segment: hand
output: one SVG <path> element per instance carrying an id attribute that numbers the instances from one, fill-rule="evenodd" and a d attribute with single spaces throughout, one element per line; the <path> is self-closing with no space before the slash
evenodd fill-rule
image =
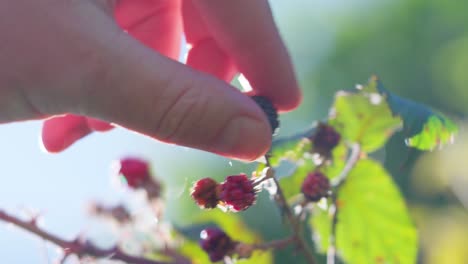
<path id="1" fill-rule="evenodd" d="M 300 94 L 288 55 L 275 27 L 267 0 L 208 1 L 199 0 L 5 0 L 0 2 L 0 115 L 0 122 L 48 118 L 56 115 L 68 113 L 74 114 L 45 120 L 43 131 L 43 142 L 48 151 L 60 151 L 94 130 L 102 131 L 112 128 L 101 120 L 114 123 L 163 141 L 205 150 L 229 157 L 247 160 L 255 159 L 267 151 L 271 140 L 270 126 L 261 110 L 246 96 L 222 80 L 229 81 L 237 71 L 243 72 L 254 88 L 254 93 L 269 97 L 281 111 L 291 110 L 300 103 Z M 182 28 L 192 48 L 188 54 L 187 67 L 173 60 L 178 57 Z"/>

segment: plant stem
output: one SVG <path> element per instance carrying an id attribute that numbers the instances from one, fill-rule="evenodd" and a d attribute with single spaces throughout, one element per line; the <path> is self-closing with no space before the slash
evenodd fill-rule
<path id="1" fill-rule="evenodd" d="M 295 216 L 292 210 L 288 204 L 280 185 L 278 181 L 274 176 L 274 171 L 271 175 L 271 178 L 276 186 L 276 192 L 273 196 L 274 199 L 281 212 L 285 215 L 289 222 L 291 226 L 293 233 L 293 237 L 300 252 L 304 255 L 306 259 L 309 264 L 313 264 L 317 263 L 313 253 L 308 246 L 301 234 L 301 229 L 300 224 L 301 224 Z M 268 155 L 265 156 L 266 161 L 266 165 L 272 170 Z"/>
<path id="2" fill-rule="evenodd" d="M 353 168 L 360 159 L 361 151 L 360 145 L 356 143 L 351 146 L 351 153 L 342 171 L 338 177 L 337 176 L 333 182 L 332 181 L 333 191 L 331 198 L 332 198 L 332 205 L 329 210 L 330 210 L 333 216 L 332 219 L 332 224 L 329 247 L 327 251 L 327 264 L 334 264 L 337 262 L 336 247 L 336 231 L 338 220 L 338 213 L 339 207 L 337 199 L 337 194 L 340 188 L 344 183 L 348 175 Z"/>
<path id="3" fill-rule="evenodd" d="M 295 242 L 296 240 L 294 236 L 291 236 L 291 237 L 284 239 L 279 240 L 275 240 L 268 242 L 265 243 L 252 245 L 255 250 L 263 250 L 276 249 L 280 249 L 285 247 L 290 244 Z"/>
<path id="4" fill-rule="evenodd" d="M 351 153 L 345 165 L 345 166 L 339 176 L 336 177 L 332 182 L 332 186 L 336 188 L 340 187 L 346 179 L 346 178 L 349 173 L 354 167 L 359 160 L 360 158 L 361 152 L 361 148 L 359 144 L 356 143 L 351 146 Z"/>
<path id="5" fill-rule="evenodd" d="M 101 258 L 105 258 L 114 260 L 118 260 L 126 263 L 139 264 L 176 264 L 178 263 L 166 262 L 162 262 L 139 257 L 129 255 L 120 250 L 118 247 L 107 249 L 98 248 L 91 243 L 86 241 L 83 242 L 79 240 L 68 241 L 58 237 L 38 227 L 34 220 L 30 221 L 25 221 L 8 214 L 2 210 L 0 210 L 0 220 L 14 225 L 48 241 L 60 247 L 65 253 L 65 257 L 71 254 L 75 254 L 79 257 L 86 256 Z"/>

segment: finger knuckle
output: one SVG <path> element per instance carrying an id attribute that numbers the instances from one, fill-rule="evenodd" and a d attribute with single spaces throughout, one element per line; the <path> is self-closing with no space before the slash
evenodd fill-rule
<path id="1" fill-rule="evenodd" d="M 208 102 L 206 92 L 201 89 L 197 89 L 196 81 L 193 80 L 179 88 L 179 91 L 175 95 L 171 102 L 166 109 L 157 122 L 155 134 L 162 140 L 168 142 L 176 142 L 183 138 L 189 138 L 199 130 L 198 124 L 203 118 L 206 112 Z"/>

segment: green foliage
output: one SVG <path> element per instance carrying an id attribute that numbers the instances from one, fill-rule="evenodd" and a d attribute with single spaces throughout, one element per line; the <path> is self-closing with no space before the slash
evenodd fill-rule
<path id="1" fill-rule="evenodd" d="M 346 160 L 348 156 L 348 148 L 345 143 L 341 143 L 335 147 L 332 151 L 330 160 L 328 162 L 327 166 L 322 166 L 321 171 L 331 180 L 332 180 L 339 176 L 343 170 L 346 164 Z"/>
<path id="2" fill-rule="evenodd" d="M 450 141 L 458 130 L 457 125 L 442 114 L 434 111 L 428 107 L 422 104 L 414 102 L 410 100 L 396 96 L 385 89 L 379 80 L 375 77 L 372 77 L 370 83 L 376 86 L 379 93 L 384 95 L 393 113 L 402 117 L 404 124 L 404 131 L 408 146 L 414 147 L 423 150 L 431 150 Z"/>
<path id="3" fill-rule="evenodd" d="M 315 242 L 316 248 L 319 253 L 326 254 L 328 249 L 330 245 L 330 238 L 332 234 L 332 226 L 333 214 L 329 214 L 329 208 L 321 208 L 315 205 L 312 211 L 312 217 L 309 218 L 309 223 L 313 231 L 312 235 Z"/>
<path id="4" fill-rule="evenodd" d="M 417 254 L 417 235 L 402 196 L 385 169 L 378 162 L 368 159 L 362 159 L 355 166 L 338 192 L 337 205 L 338 214 L 336 230 L 336 246 L 341 257 L 348 263 L 357 263 L 361 264 L 372 263 L 391 263 L 408 264 L 415 263 Z M 327 211 L 322 210 L 312 216 L 311 223 L 317 235 L 320 247 L 324 249 L 328 247 L 332 219 L 328 216 Z"/>
<path id="5" fill-rule="evenodd" d="M 300 193 L 302 183 L 308 174 L 313 171 L 316 166 L 310 158 L 305 158 L 298 162 L 296 170 L 288 177 L 281 178 L 279 182 L 285 196 L 288 200 L 292 198 Z"/>
<path id="6" fill-rule="evenodd" d="M 308 138 L 306 134 L 303 135 L 299 135 L 292 138 L 287 139 L 274 142 L 272 150 L 270 154 L 270 164 L 273 166 L 278 166 L 282 160 L 287 160 L 296 162 L 304 158 L 304 154 L 305 155 L 311 151 L 312 147 L 312 142 Z"/>
<path id="7" fill-rule="evenodd" d="M 381 263 L 398 264 L 410 264 L 416 262 L 418 247 L 418 237 L 402 195 L 388 172 L 376 161 L 368 158 L 368 154 L 383 148 L 391 136 L 402 128 L 407 138 L 407 145 L 421 149 L 431 149 L 448 141 L 457 130 L 457 126 L 445 117 L 420 104 L 396 96 L 385 90 L 375 75 L 365 86 L 358 85 L 356 90 L 337 92 L 327 121 L 300 134 L 274 141 L 272 150 L 267 155 L 269 163 L 261 163 L 253 174 L 258 176 L 263 175 L 268 164 L 273 167 L 276 172 L 275 176 L 286 201 L 279 201 L 281 212 L 301 210 L 300 215 L 310 215 L 309 222 L 318 252 L 327 253 L 331 248 L 335 248 L 338 256 L 346 263 L 353 264 Z M 214 223 L 218 225 L 237 241 L 254 242 L 255 234 L 248 231 L 239 218 L 215 210 L 203 215 L 202 223 Z M 308 174 L 317 170 L 326 175 L 331 183 L 330 195 L 312 206 L 307 206 L 311 201 L 301 193 L 301 187 Z M 196 226 L 191 229 L 181 230 L 187 238 L 193 237 L 193 228 L 201 230 L 202 226 Z M 310 181 L 306 187 L 314 192 L 316 188 L 329 188 Z M 293 226 L 298 224 L 290 220 L 292 216 L 283 214 Z M 254 258 L 248 260 L 259 263 L 264 260 Z M 278 196 L 274 189 L 268 189 L 273 196 Z M 288 203 L 291 209 L 284 210 Z M 321 129 L 322 125 L 329 129 Z"/>
<path id="8" fill-rule="evenodd" d="M 297 203 L 297 198 L 300 194 L 300 187 L 306 175 L 314 170 L 320 170 L 331 179 L 334 184 L 332 197 L 313 207 L 309 221 L 318 252 L 326 253 L 331 246 L 335 247 L 339 256 L 348 264 L 382 263 L 409 264 L 416 262 L 418 247 L 418 239 L 416 230 L 411 220 L 402 195 L 385 169 L 376 161 L 367 158 L 367 154 L 382 148 L 393 134 L 403 127 L 403 132 L 408 136 L 406 145 L 421 149 L 431 149 L 450 140 L 458 128 L 452 121 L 422 105 L 396 96 L 384 89 L 378 78 L 373 76 L 367 85 L 359 86 L 357 90 L 349 92 L 340 91 L 336 93 L 334 103 L 327 122 L 341 135 L 341 142 L 328 154 L 313 149 L 314 129 L 293 137 L 278 140 L 272 151 L 272 164 L 277 167 L 285 160 L 292 162 L 296 165 L 295 171 L 288 177 L 280 177 L 280 186 L 288 199 Z M 357 149 L 350 146 L 358 146 L 357 153 L 351 153 Z"/>
<path id="9" fill-rule="evenodd" d="M 330 124 L 346 139 L 351 142 L 360 144 L 362 149 L 367 152 L 372 152 L 382 147 L 390 136 L 401 127 L 401 121 L 398 117 L 394 117 L 382 95 L 369 89 L 368 86 L 373 85 L 372 81 L 367 87 L 365 86 L 356 91 L 350 92 L 338 92 L 335 97 L 335 101 L 330 114 Z"/>
<path id="10" fill-rule="evenodd" d="M 179 248 L 179 252 L 184 256 L 189 258 L 192 262 L 194 264 L 199 264 L 210 263 L 209 257 L 208 256 L 200 247 L 196 241 L 190 240 L 185 240 L 181 247 Z"/>

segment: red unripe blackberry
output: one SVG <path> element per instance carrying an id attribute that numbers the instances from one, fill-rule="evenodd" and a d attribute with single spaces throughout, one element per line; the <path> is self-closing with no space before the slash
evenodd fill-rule
<path id="1" fill-rule="evenodd" d="M 312 173 L 308 174 L 303 183 L 301 189 L 301 191 L 304 195 L 309 201 L 316 202 L 322 198 L 328 196 L 330 187 L 329 179 L 322 173 L 317 171 Z"/>
<path id="2" fill-rule="evenodd" d="M 269 99 L 263 96 L 252 96 L 251 98 L 256 102 L 259 107 L 261 107 L 264 112 L 268 118 L 272 131 L 273 134 L 275 134 L 276 130 L 279 126 L 279 122 L 277 110 Z"/>
<path id="3" fill-rule="evenodd" d="M 205 178 L 200 180 L 195 183 L 192 189 L 191 196 L 195 201 L 201 208 L 208 209 L 215 208 L 219 201 L 218 193 L 219 191 L 219 184 L 214 180 L 210 178 Z"/>
<path id="4" fill-rule="evenodd" d="M 341 138 L 340 134 L 331 126 L 321 123 L 320 122 L 315 133 L 312 137 L 311 139 L 313 142 L 314 148 L 326 152 L 330 152 L 333 148 L 337 146 Z"/>
<path id="5" fill-rule="evenodd" d="M 137 188 L 141 187 L 145 182 L 151 178 L 151 175 L 149 165 L 146 161 L 136 158 L 128 157 L 130 158 L 125 158 L 120 160 L 120 166 L 119 173 L 125 178 L 127 185 L 133 188 Z"/>
<path id="6" fill-rule="evenodd" d="M 249 180 L 245 174 L 238 175 L 228 176 L 225 181 L 221 185 L 220 200 L 226 205 L 228 209 L 236 212 L 245 210 L 252 205 L 253 205 L 256 199 L 256 192 L 253 184 L 251 180 Z"/>
<path id="7" fill-rule="evenodd" d="M 201 241 L 200 239 L 199 243 L 202 249 L 208 254 L 211 261 L 214 262 L 220 261 L 231 252 L 235 248 L 235 244 L 229 236 L 224 232 L 220 229 L 215 227 L 210 227 L 212 228 L 207 228 L 201 231 L 200 235 Z"/>

